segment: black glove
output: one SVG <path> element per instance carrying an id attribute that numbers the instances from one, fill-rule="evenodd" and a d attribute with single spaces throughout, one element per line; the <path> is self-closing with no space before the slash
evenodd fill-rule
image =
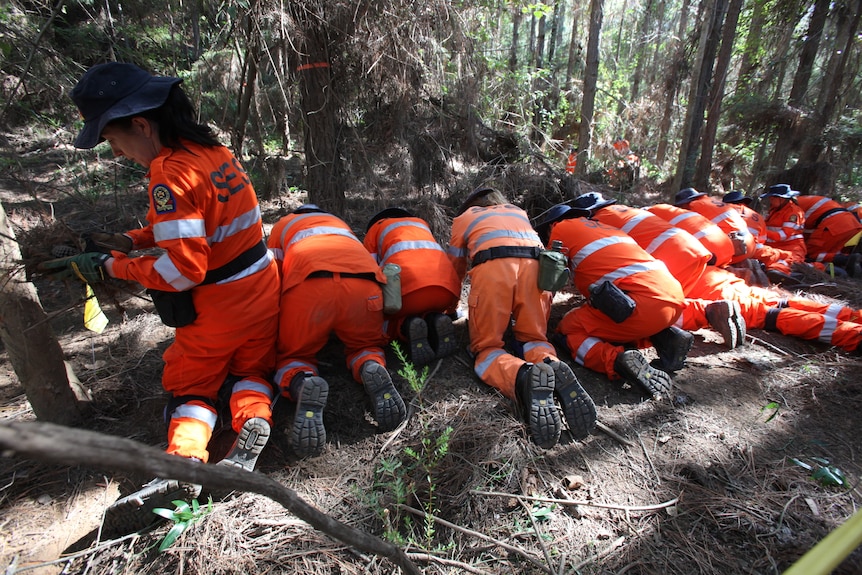
<path id="1" fill-rule="evenodd" d="M 119 251 L 123 253 L 129 253 L 133 247 L 132 239 L 125 235 L 117 233 L 95 232 L 88 232 L 81 235 L 81 238 L 84 242 L 84 252 L 97 252 L 109 254 L 113 251 Z"/>
<path id="2" fill-rule="evenodd" d="M 48 277 L 55 280 L 62 280 L 76 278 L 86 283 L 91 284 L 100 282 L 108 277 L 104 264 L 110 256 L 106 254 L 89 252 L 74 256 L 45 261 L 38 265 L 38 269 L 47 273 Z"/>

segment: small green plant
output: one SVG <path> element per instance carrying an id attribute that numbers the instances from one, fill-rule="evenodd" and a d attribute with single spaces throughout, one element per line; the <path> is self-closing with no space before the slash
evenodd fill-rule
<path id="1" fill-rule="evenodd" d="M 375 497 L 379 514 L 385 525 L 384 538 L 396 544 L 412 543 L 419 545 L 410 534 L 405 536 L 403 532 L 412 533 L 414 525 L 412 517 L 399 511 L 398 505 L 405 505 L 414 500 L 419 501 L 426 514 L 422 527 L 422 539 L 425 547 L 431 546 L 435 532 L 433 516 L 437 511 L 435 496 L 435 472 L 448 453 L 453 428 L 449 426 L 439 433 L 429 428 L 427 420 L 423 420 L 420 409 L 421 431 L 418 446 L 407 446 L 400 455 L 381 459 L 376 468 L 374 488 L 384 493 Z M 410 388 L 416 395 L 417 401 L 421 403 L 421 396 L 428 378 L 427 366 L 420 371 L 408 360 L 404 351 L 396 341 L 391 346 L 403 366 L 397 373 L 407 381 Z M 379 504 L 386 499 L 393 501 L 395 512 Z"/>
<path id="2" fill-rule="evenodd" d="M 778 415 L 780 406 L 779 403 L 773 401 L 760 408 L 760 412 L 771 411 L 771 412 L 765 421 L 766 424 L 773 419 Z"/>
<path id="3" fill-rule="evenodd" d="M 789 457 L 790 461 L 796 465 L 810 472 L 810 477 L 824 486 L 839 487 L 848 487 L 847 479 L 842 471 L 838 468 L 830 464 L 828 459 L 817 457 L 813 457 L 809 458 L 814 462 L 814 465 L 808 464 L 797 458 Z"/>
<path id="4" fill-rule="evenodd" d="M 171 546 L 185 530 L 195 523 L 199 522 L 204 517 L 213 511 L 213 506 L 212 497 L 210 497 L 206 506 L 202 507 L 196 499 L 192 499 L 191 504 L 182 500 L 174 500 L 172 502 L 176 508 L 172 510 L 164 508 L 158 508 L 152 509 L 154 513 L 174 523 L 173 527 L 169 530 L 160 544 L 158 550 L 162 552 Z"/>

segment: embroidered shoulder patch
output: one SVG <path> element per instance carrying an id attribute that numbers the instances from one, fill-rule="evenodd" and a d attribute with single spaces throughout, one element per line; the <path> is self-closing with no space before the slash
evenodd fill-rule
<path id="1" fill-rule="evenodd" d="M 157 214 L 170 213 L 176 211 L 176 203 L 172 191 L 165 184 L 157 184 L 152 190 L 153 207 Z"/>
<path id="2" fill-rule="evenodd" d="M 791 215 L 789 219 L 790 222 L 797 222 L 798 216 L 794 214 L 795 215 Z"/>

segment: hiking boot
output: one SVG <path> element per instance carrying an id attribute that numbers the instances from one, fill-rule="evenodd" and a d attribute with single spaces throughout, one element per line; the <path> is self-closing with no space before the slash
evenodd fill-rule
<path id="1" fill-rule="evenodd" d="M 372 404 L 374 418 L 381 431 L 391 431 L 398 427 L 407 417 L 406 407 L 400 395 L 394 386 L 389 374 L 384 366 L 374 361 L 366 361 L 361 368 L 360 372 L 361 378 Z"/>
<path id="2" fill-rule="evenodd" d="M 671 326 L 654 335 L 649 338 L 659 356 L 657 361 L 653 365 L 664 372 L 671 373 L 680 370 L 684 365 L 685 359 L 693 344 L 693 335 L 689 332 L 675 326 Z"/>
<path id="3" fill-rule="evenodd" d="M 447 315 L 439 313 L 433 313 L 426 316 L 426 323 L 428 327 L 428 336 L 429 342 L 438 359 L 452 355 L 457 351 L 457 343 L 452 319 Z"/>
<path id="4" fill-rule="evenodd" d="M 766 275 L 772 284 L 779 285 L 787 288 L 795 286 L 801 283 L 800 279 L 795 278 L 790 275 L 775 269 L 767 269 Z"/>
<path id="5" fill-rule="evenodd" d="M 259 456 L 269 440 L 271 430 L 269 424 L 265 419 L 255 417 L 247 420 L 243 425 L 233 445 L 227 455 L 217 464 L 244 468 L 248 471 L 253 471 Z"/>
<path id="6" fill-rule="evenodd" d="M 744 344 L 746 329 L 745 321 L 741 313 L 741 309 L 738 302 L 725 300 L 712 302 L 705 307 L 705 315 L 711 327 L 722 335 L 725 344 L 730 350 Z"/>
<path id="7" fill-rule="evenodd" d="M 323 413 L 328 397 L 328 384 L 323 378 L 309 374 L 300 374 L 292 380 L 290 393 L 296 402 L 296 407 L 290 440 L 292 449 L 300 457 L 319 456 L 326 442 L 326 432 L 323 421 Z"/>
<path id="8" fill-rule="evenodd" d="M 174 509 L 173 500 L 182 500 L 187 501 L 197 498 L 201 491 L 201 486 L 196 484 L 181 482 L 171 479 L 164 479 L 156 478 L 143 486 L 137 491 L 118 500 L 107 508 L 104 519 L 103 534 L 113 537 L 142 530 L 160 520 L 160 516 L 153 513 L 154 509 L 159 508 Z"/>
<path id="9" fill-rule="evenodd" d="M 671 377 L 665 372 L 650 366 L 642 354 L 637 350 L 626 350 L 618 355 L 614 363 L 614 371 L 630 384 L 637 384 L 649 392 L 653 399 L 660 399 L 662 395 L 669 395 L 671 388 Z"/>
<path id="10" fill-rule="evenodd" d="M 554 401 L 555 378 L 553 369 L 547 363 L 532 364 L 526 363 L 519 370 L 516 380 L 516 394 L 518 410 L 528 426 L 531 440 L 538 446 L 542 448 L 551 448 L 558 442 L 561 431 L 561 421 L 559 411 Z"/>
<path id="11" fill-rule="evenodd" d="M 435 357 L 435 353 L 429 342 L 428 326 L 422 318 L 416 317 L 409 317 L 403 324 L 401 330 L 408 343 L 410 358 L 412 363 L 417 366 L 422 366 L 431 363 Z"/>
<path id="12" fill-rule="evenodd" d="M 581 385 L 570 366 L 564 361 L 545 359 L 545 363 L 551 367 L 554 373 L 555 387 L 555 393 L 561 403 L 563 413 L 572 436 L 577 440 L 583 439 L 590 435 L 595 428 L 597 417 L 594 402 Z"/>

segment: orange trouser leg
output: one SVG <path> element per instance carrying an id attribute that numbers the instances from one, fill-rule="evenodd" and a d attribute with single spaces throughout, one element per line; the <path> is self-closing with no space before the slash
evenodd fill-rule
<path id="1" fill-rule="evenodd" d="M 185 457 L 193 457 L 199 459 L 203 462 L 207 462 L 209 455 L 207 448 L 216 420 L 216 413 L 212 408 L 197 401 L 192 401 L 177 407 L 171 415 L 168 431 L 168 444 L 167 453 L 179 455 Z"/>
<path id="2" fill-rule="evenodd" d="M 847 351 L 856 351 L 862 338 L 862 324 L 841 321 L 832 316 L 808 312 L 790 308 L 778 309 L 775 326 L 778 331 L 786 335 L 790 335 L 810 340 L 816 340 L 839 347 Z"/>
<path id="3" fill-rule="evenodd" d="M 547 319 L 550 308 L 550 293 L 540 291 L 537 286 L 538 260 L 523 258 L 502 258 L 484 263 L 471 270 L 471 288 L 468 300 L 471 349 L 476 355 L 474 370 L 483 382 L 497 389 L 506 397 L 514 398 L 517 373 L 525 361 L 512 355 L 504 350 L 503 336 L 513 319 L 513 332 L 516 339 L 524 344 L 525 353 L 534 363 L 554 352 L 553 347 L 547 343 Z"/>
<path id="4" fill-rule="evenodd" d="M 253 418 L 261 418 L 272 424 L 272 413 L 271 406 L 273 397 L 272 388 L 266 383 L 246 379 L 238 381 L 234 386 L 230 398 L 230 406 L 232 417 L 232 427 L 238 434 L 246 420 Z"/>

